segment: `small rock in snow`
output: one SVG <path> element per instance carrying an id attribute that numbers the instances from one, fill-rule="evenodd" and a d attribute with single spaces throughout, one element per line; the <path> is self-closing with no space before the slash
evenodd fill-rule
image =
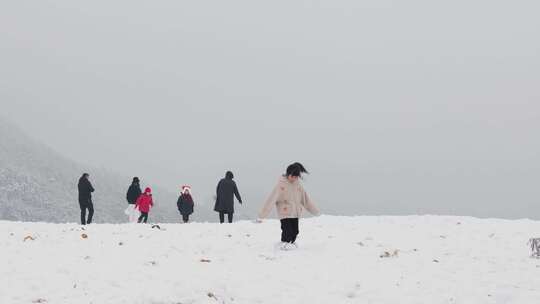
<path id="1" fill-rule="evenodd" d="M 387 251 L 383 252 L 380 256 L 380 258 L 391 258 L 398 257 L 399 253 L 399 250 L 395 249 L 397 250 L 395 250 L 391 252 Z"/>
<path id="2" fill-rule="evenodd" d="M 32 236 L 29 235 L 27 236 L 22 240 L 25 242 L 29 240 L 33 241 L 36 239 Z"/>

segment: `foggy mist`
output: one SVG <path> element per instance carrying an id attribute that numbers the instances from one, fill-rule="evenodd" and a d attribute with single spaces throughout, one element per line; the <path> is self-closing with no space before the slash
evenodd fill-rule
<path id="1" fill-rule="evenodd" d="M 523 217 L 540 218 L 540 138 L 540 38 L 539 2 L 533 1 L 320 1 L 169 1 L 138 3 L 131 1 L 95 1 L 83 3 L 71 1 L 7 2 L 0 4 L 0 113 L 32 136 L 75 161 L 141 178 L 144 184 L 161 186 L 176 193 L 182 184 L 192 184 L 195 202 L 211 202 L 218 180 L 232 169 L 246 206 L 238 211 L 245 217 L 253 217 L 288 164 L 299 160 L 312 173 L 305 178 L 304 186 L 325 214 L 446 214 L 512 218 Z"/>

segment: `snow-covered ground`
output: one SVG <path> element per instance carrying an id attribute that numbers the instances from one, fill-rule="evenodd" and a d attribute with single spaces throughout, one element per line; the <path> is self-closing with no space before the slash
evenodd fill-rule
<path id="1" fill-rule="evenodd" d="M 486 220 L 464 217 L 418 216 L 388 217 L 322 217 L 301 220 L 299 243 L 300 248 L 294 251 L 281 251 L 275 246 L 281 234 L 277 220 L 268 220 L 261 224 L 246 221 L 227 226 L 212 223 L 162 224 L 160 229 L 152 229 L 150 225 L 122 224 L 118 225 L 98 224 L 88 226 L 84 231 L 77 224 L 57 224 L 0 222 L 0 303 L 10 304 L 23 303 L 161 303 L 165 304 L 188 303 L 437 303 L 502 303 L 531 304 L 540 303 L 540 261 L 529 257 L 530 252 L 526 244 L 529 238 L 540 236 L 540 222 L 527 220 Z M 386 251 L 391 257 L 383 257 Z"/>

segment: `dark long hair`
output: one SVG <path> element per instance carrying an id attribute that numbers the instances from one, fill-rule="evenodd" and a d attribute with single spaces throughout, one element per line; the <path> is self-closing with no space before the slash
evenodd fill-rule
<path id="1" fill-rule="evenodd" d="M 308 174 L 310 174 L 309 173 L 305 167 L 300 163 L 299 162 L 295 162 L 287 167 L 286 172 L 286 176 L 302 177 L 302 175 L 303 173 Z"/>

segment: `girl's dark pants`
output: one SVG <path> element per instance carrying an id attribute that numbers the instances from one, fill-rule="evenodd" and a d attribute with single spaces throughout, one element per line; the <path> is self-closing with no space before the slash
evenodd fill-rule
<path id="1" fill-rule="evenodd" d="M 282 233 L 281 240 L 282 242 L 293 243 L 296 241 L 297 236 L 299 233 L 299 219 L 297 218 L 287 218 L 285 219 L 281 219 L 281 227 Z"/>
<path id="2" fill-rule="evenodd" d="M 138 219 L 138 223 L 140 223 L 144 221 L 144 223 L 147 223 L 148 217 L 148 212 L 141 212 L 141 214 L 139 218 Z"/>
<path id="3" fill-rule="evenodd" d="M 183 221 L 185 223 L 187 223 L 189 220 L 189 215 L 182 215 Z"/>
<path id="4" fill-rule="evenodd" d="M 220 223 L 224 223 L 224 217 L 225 213 L 223 212 L 219 212 Z M 233 213 L 227 213 L 228 218 L 228 222 L 231 223 L 233 222 Z"/>

